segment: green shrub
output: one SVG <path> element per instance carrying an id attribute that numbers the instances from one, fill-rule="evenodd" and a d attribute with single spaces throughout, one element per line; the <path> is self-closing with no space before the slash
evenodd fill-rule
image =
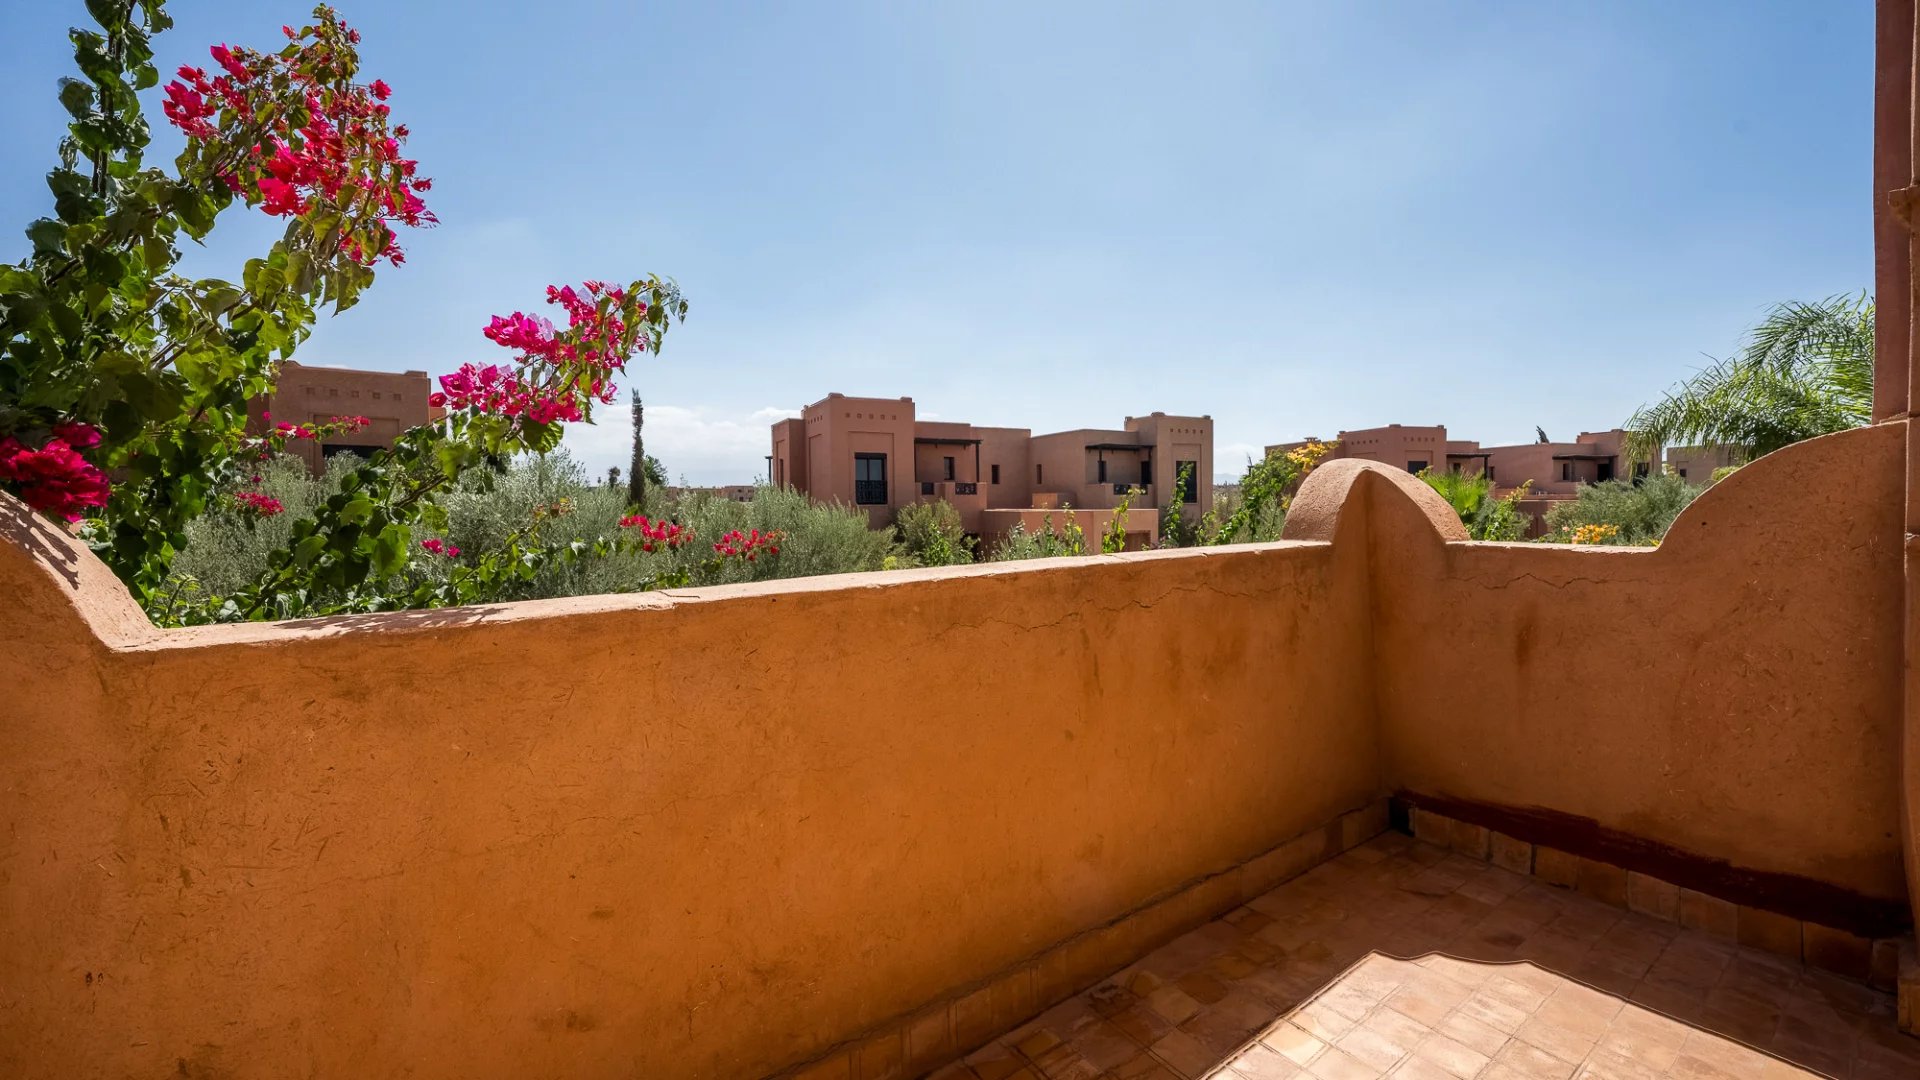
<path id="1" fill-rule="evenodd" d="M 784 532 L 778 560 L 772 564 L 753 564 L 747 571 L 735 571 L 726 580 L 757 580 L 776 577 L 796 577 L 881 570 L 896 547 L 892 528 L 871 528 L 865 510 L 839 503 L 816 503 L 803 493 L 788 487 L 760 486 L 751 502 L 740 503 L 703 492 L 688 493 L 674 501 L 674 519 L 694 527 L 701 543 L 710 543 L 731 529 Z"/>
<path id="2" fill-rule="evenodd" d="M 269 553 L 289 542 L 293 523 L 310 515 L 339 489 L 340 480 L 361 462 L 351 454 L 328 458 L 323 474 L 315 478 L 300 458 L 282 453 L 258 466 L 259 483 L 246 483 L 240 486 L 280 501 L 284 511 L 266 518 L 235 505 L 230 492 L 220 492 L 208 501 L 209 511 L 186 523 L 187 546 L 174 555 L 162 594 L 185 599 L 195 591 L 226 594 L 256 579 L 265 570 Z"/>
<path id="3" fill-rule="evenodd" d="M 1029 534 L 1022 523 L 1017 523 L 989 554 L 989 562 L 1088 555 L 1084 532 L 1075 518 L 1069 511 L 1063 524 L 1056 532 L 1052 513 L 1045 516 L 1043 529 Z"/>
<path id="4" fill-rule="evenodd" d="M 792 489 L 760 488 L 751 503 L 739 503 L 702 492 L 670 497 L 660 485 L 649 485 L 645 514 L 693 527 L 696 539 L 678 550 L 615 550 L 593 558 L 543 561 L 529 579 L 515 583 L 500 599 L 529 599 L 637 591 L 679 571 L 693 572 L 711 559 L 714 543 L 733 529 L 782 532 L 777 559 L 728 562 L 716 570 L 701 568 L 693 580 L 702 584 L 883 569 L 895 549 L 893 530 L 870 528 L 865 511 L 847 506 L 816 504 Z M 475 469 L 442 498 L 447 526 L 437 537 L 465 552 L 499 550 L 509 537 L 535 526 L 542 541 L 586 544 L 620 535 L 628 490 L 596 483 L 566 451 L 518 457 L 500 474 Z M 325 501 L 360 460 L 344 454 L 329 461 L 324 475 L 313 478 L 298 458 L 283 455 L 261 466 L 261 481 L 244 486 L 279 500 L 285 510 L 269 518 L 248 512 L 223 496 L 188 526 L 189 547 L 176 556 L 166 592 L 182 604 L 259 578 L 272 551 L 288 542 L 291 525 Z M 416 584 L 451 565 L 422 559 L 400 577 Z"/>
<path id="5" fill-rule="evenodd" d="M 975 540 L 964 531 L 959 511 L 944 499 L 932 502 L 910 504 L 900 508 L 895 514 L 895 527 L 904 558 L 895 561 L 909 565 L 934 566 L 968 564 L 975 561 Z"/>
<path id="6" fill-rule="evenodd" d="M 1658 542 L 1678 515 L 1704 490 L 1675 475 L 1668 474 L 1643 478 L 1637 483 L 1620 479 L 1581 487 L 1575 500 L 1551 509 L 1545 518 L 1549 531 L 1543 542 L 1566 542 L 1583 526 L 1613 526 L 1619 532 L 1608 542 L 1631 545 L 1650 545 Z"/>
<path id="7" fill-rule="evenodd" d="M 1525 485 L 1505 496 L 1493 495 L 1494 482 L 1483 473 L 1468 473 L 1428 469 L 1418 473 L 1419 477 L 1443 497 L 1459 516 L 1471 539 L 1478 541 L 1517 541 L 1524 538 L 1529 520 L 1517 507 L 1529 489 Z"/>

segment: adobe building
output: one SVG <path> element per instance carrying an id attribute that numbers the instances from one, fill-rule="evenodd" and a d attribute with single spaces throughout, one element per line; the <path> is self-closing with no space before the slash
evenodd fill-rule
<path id="1" fill-rule="evenodd" d="M 741 503 L 752 503 L 758 488 L 754 484 L 734 484 L 714 486 L 685 486 L 669 485 L 666 490 L 670 496 L 683 497 L 693 495 L 706 495 L 716 499 Z"/>
<path id="2" fill-rule="evenodd" d="M 315 474 L 323 470 L 325 459 L 341 452 L 368 456 L 374 450 L 390 447 L 404 430 L 429 423 L 435 417 L 427 402 L 432 387 L 426 371 L 412 370 L 400 373 L 304 365 L 293 360 L 281 364 L 274 393 L 249 405 L 249 430 L 258 433 L 277 423 L 322 424 L 340 416 L 365 416 L 369 425 L 357 432 L 336 436 L 319 443 L 299 441 L 288 444 L 287 452 L 301 458 Z"/>
<path id="3" fill-rule="evenodd" d="M 1449 439 L 1445 426 L 1390 425 L 1340 432 L 1330 459 L 1350 458 L 1380 462 L 1415 474 L 1432 468 L 1470 474 L 1484 473 L 1502 495 L 1527 485 L 1529 494 L 1517 506 L 1534 518 L 1530 536 L 1543 534 L 1545 514 L 1556 505 L 1576 498 L 1581 485 L 1649 474 L 1651 463 L 1630 461 L 1625 452 L 1628 434 L 1624 429 L 1582 433 L 1573 441 L 1550 441 L 1483 447 L 1477 441 Z M 1716 468 L 1735 463 L 1731 451 L 1715 447 L 1670 448 L 1664 454 L 1668 467 L 1694 484 L 1706 484 Z M 1299 442 L 1268 446 L 1267 453 L 1283 452 L 1304 445 Z"/>
<path id="4" fill-rule="evenodd" d="M 1688 447 L 1669 447 L 1664 452 L 1665 466 L 1667 470 L 1696 485 L 1709 484 L 1718 470 L 1743 464 L 1742 459 L 1729 448 L 1708 446 L 1692 446 Z"/>
<path id="5" fill-rule="evenodd" d="M 990 537 L 1004 535 L 1018 522 L 1027 531 L 1064 525 L 1068 510 L 1091 539 L 1106 529 L 1112 512 L 1133 489 L 1126 528 L 1130 546 L 1147 546 L 1158 531 L 1158 509 L 1173 498 L 1175 477 L 1184 469 L 1195 478 L 1183 498 L 1188 507 L 1212 505 L 1213 425 L 1209 417 L 1180 417 L 1162 413 L 1126 418 L 1119 429 L 1081 429 L 1035 436 L 1026 428 L 984 427 L 958 422 L 918 420 L 914 399 L 853 397 L 835 393 L 803 409 L 802 416 L 773 423 L 769 478 L 775 486 L 791 486 L 817 500 L 864 507 L 875 526 L 889 523 L 899 506 L 942 499 L 957 508 L 966 531 Z"/>

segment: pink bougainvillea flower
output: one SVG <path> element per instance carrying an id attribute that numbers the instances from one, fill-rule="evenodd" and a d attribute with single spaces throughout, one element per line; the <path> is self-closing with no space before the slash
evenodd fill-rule
<path id="1" fill-rule="evenodd" d="M 462 550 L 455 545 L 437 538 L 429 538 L 421 542 L 421 547 L 430 553 L 448 558 L 456 558 Z"/>
<path id="2" fill-rule="evenodd" d="M 76 421 L 63 421 L 54 423 L 51 427 L 51 434 L 76 450 L 94 448 L 101 442 L 101 433 L 95 428 L 85 423 Z"/>
<path id="3" fill-rule="evenodd" d="M 515 311 L 511 316 L 494 316 L 483 332 L 486 337 L 505 347 L 536 354 L 544 354 L 554 343 L 553 326 L 549 320 L 526 315 Z"/>
<path id="4" fill-rule="evenodd" d="M 271 176 L 261 177 L 257 184 L 262 197 L 261 207 L 264 212 L 276 216 L 291 216 L 305 213 L 308 203 L 300 195 L 298 189 L 292 184 Z"/>
<path id="5" fill-rule="evenodd" d="M 226 44 L 211 46 L 210 53 L 215 61 L 235 80 L 241 82 L 249 81 L 254 76 L 252 72 Z"/>
<path id="6" fill-rule="evenodd" d="M 205 69 L 183 65 L 164 91 L 163 113 L 195 145 L 216 179 L 248 203 L 274 216 L 297 217 L 324 211 L 334 214 L 329 227 L 339 228 L 341 253 L 366 265 L 382 259 L 399 266 L 405 257 L 385 222 L 424 227 L 436 220 L 417 195 L 431 185 L 417 174 L 417 162 L 403 156 L 405 125 L 389 126 L 391 89 L 382 79 L 363 85 L 353 81 L 359 33 L 324 10 L 318 23 L 301 28 L 282 27 L 292 45 L 273 53 L 221 43 L 208 51 L 221 74 L 210 79 Z"/>
<path id="7" fill-rule="evenodd" d="M 233 492 L 232 497 L 239 508 L 262 518 L 276 516 L 284 511 L 284 505 L 276 498 L 252 491 Z M 255 482 L 260 479 L 256 475 Z"/>
<path id="8" fill-rule="evenodd" d="M 15 484 L 23 501 L 34 509 L 70 522 L 79 520 L 87 509 L 106 506 L 111 488 L 104 473 L 85 460 L 74 446 L 61 437 L 52 437 L 39 449 L 28 446 L 12 435 L 0 439 L 0 479 Z M 97 443 L 98 434 L 85 425 L 76 425 L 85 429 Z"/>
<path id="9" fill-rule="evenodd" d="M 635 532 L 640 538 L 638 542 L 642 551 L 650 553 L 659 548 L 670 550 L 679 548 L 694 539 L 694 530 L 689 526 L 684 526 L 664 521 L 653 521 L 643 514 L 633 514 L 622 518 L 619 523 L 622 528 Z"/>

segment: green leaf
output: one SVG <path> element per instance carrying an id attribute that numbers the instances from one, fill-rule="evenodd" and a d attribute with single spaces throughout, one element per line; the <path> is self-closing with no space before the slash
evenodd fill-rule
<path id="1" fill-rule="evenodd" d="M 327 546 L 327 539 L 324 535 L 309 535 L 293 547 L 292 558 L 294 565 L 304 568 L 310 566 Z"/>
<path id="2" fill-rule="evenodd" d="M 379 533 L 375 540 L 373 555 L 376 568 L 382 576 L 389 576 L 399 572 L 405 562 L 410 540 L 410 531 L 405 525 L 396 523 L 389 525 Z"/>
<path id="3" fill-rule="evenodd" d="M 90 85 L 80 80 L 66 77 L 59 80 L 59 101 L 75 119 L 83 119 L 91 113 L 94 101 L 94 91 Z"/>
<path id="4" fill-rule="evenodd" d="M 46 218 L 41 218 L 29 225 L 25 233 L 32 243 L 35 255 L 50 255 L 60 253 L 67 233 L 67 226 L 61 222 Z"/>
<path id="5" fill-rule="evenodd" d="M 344 506 L 338 511 L 338 516 L 343 523 L 364 524 L 372 514 L 374 503 L 366 497 L 357 497 L 345 502 Z M 341 497 L 336 495 L 336 499 Z"/>

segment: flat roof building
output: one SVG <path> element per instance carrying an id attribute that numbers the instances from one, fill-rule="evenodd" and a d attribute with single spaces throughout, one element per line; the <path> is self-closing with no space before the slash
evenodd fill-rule
<path id="1" fill-rule="evenodd" d="M 359 431 L 332 437 L 321 443 L 289 442 L 287 452 L 301 458 L 315 474 L 323 470 L 325 458 L 341 453 L 371 454 L 375 450 L 392 446 L 402 432 L 427 423 L 435 417 L 427 402 L 431 389 L 428 373 L 418 370 L 393 372 L 314 366 L 288 361 L 281 364 L 274 392 L 249 404 L 249 427 L 257 433 L 277 423 L 320 424 L 342 416 L 364 416 L 369 424 Z"/>
<path id="2" fill-rule="evenodd" d="M 1118 429 L 1078 429 L 1035 436 L 1028 428 L 986 427 L 959 422 L 919 420 L 913 398 L 853 397 L 835 393 L 802 409 L 802 416 L 773 423 L 769 482 L 797 489 L 820 501 L 836 501 L 864 508 L 875 525 L 888 523 L 899 506 L 942 499 L 959 510 L 964 528 L 977 534 L 1002 535 L 1017 521 L 1030 531 L 1069 505 L 1088 534 L 1095 535 L 1131 489 L 1139 490 L 1131 502 L 1127 532 L 1145 546 L 1157 530 L 1158 509 L 1173 498 L 1176 476 L 1184 472 L 1193 478 L 1183 497 L 1187 505 L 1210 506 L 1212 498 L 1213 424 L 1209 417 L 1172 416 L 1161 412 L 1126 418 Z"/>
<path id="3" fill-rule="evenodd" d="M 1340 431 L 1331 459 L 1350 458 L 1376 461 L 1416 473 L 1430 469 L 1476 474 L 1484 473 L 1502 495 L 1527 485 L 1529 495 L 1518 505 L 1534 518 L 1533 535 L 1544 532 L 1544 514 L 1556 504 L 1576 498 L 1580 486 L 1648 474 L 1652 463 L 1628 461 L 1625 451 L 1629 433 L 1622 429 L 1581 433 L 1572 441 L 1539 440 L 1534 442 L 1483 447 L 1478 441 L 1450 439 L 1446 426 L 1391 425 Z M 1676 473 L 1696 484 L 1706 484 L 1715 468 L 1733 463 L 1733 455 L 1720 447 L 1692 447 L 1667 449 L 1663 456 Z M 1267 453 L 1282 452 L 1304 445 L 1300 442 L 1267 446 Z"/>

